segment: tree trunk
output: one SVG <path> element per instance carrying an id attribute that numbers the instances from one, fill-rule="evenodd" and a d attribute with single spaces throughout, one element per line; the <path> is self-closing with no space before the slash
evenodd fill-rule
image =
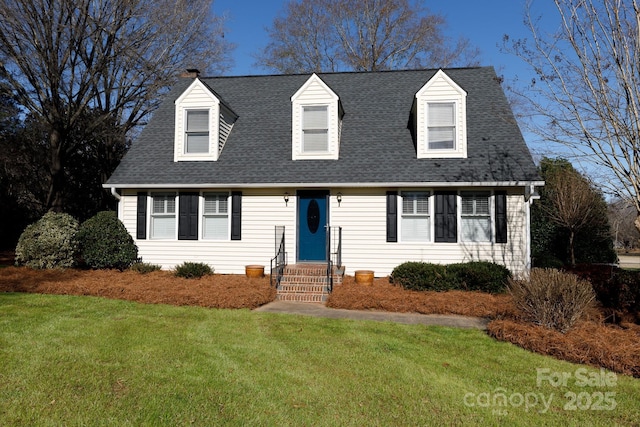
<path id="1" fill-rule="evenodd" d="M 640 211 L 638 211 L 637 214 L 637 216 L 634 222 L 635 227 L 640 231 Z"/>
<path id="2" fill-rule="evenodd" d="M 63 152 L 64 140 L 63 133 L 58 129 L 52 129 L 49 140 L 50 158 L 50 175 L 49 188 L 46 205 L 47 210 L 55 212 L 63 212 L 64 204 L 63 200 L 64 182 L 64 167 Z"/>
<path id="3" fill-rule="evenodd" d="M 576 263 L 575 258 L 574 246 L 574 242 L 575 232 L 572 230 L 570 230 L 569 242 L 570 258 L 570 262 L 572 267 L 575 267 Z"/>

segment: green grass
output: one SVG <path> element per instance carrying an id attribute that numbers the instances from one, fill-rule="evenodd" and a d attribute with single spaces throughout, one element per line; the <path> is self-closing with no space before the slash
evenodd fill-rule
<path id="1" fill-rule="evenodd" d="M 252 312 L 149 305 L 96 298 L 0 293 L 0 418 L 2 425 L 114 425 L 118 426 L 197 425 L 368 425 L 640 425 L 640 380 L 618 375 L 615 386 L 579 386 L 573 376 L 565 387 L 537 386 L 537 368 L 573 375 L 582 367 L 531 353 L 509 344 L 496 342 L 480 331 L 386 323 L 349 321 Z M 563 406 L 571 403 L 571 393 L 581 397 L 580 408 L 605 393 L 614 393 L 615 410 L 572 410 Z M 521 395 L 533 402 L 533 393 L 552 403 L 546 413 L 540 400 L 536 407 L 517 406 Z M 512 400 L 501 406 L 500 392 Z M 593 376 L 601 371 L 588 369 Z"/>

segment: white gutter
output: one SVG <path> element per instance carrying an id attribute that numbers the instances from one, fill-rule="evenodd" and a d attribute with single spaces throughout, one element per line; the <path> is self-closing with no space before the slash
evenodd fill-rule
<path id="1" fill-rule="evenodd" d="M 227 183 L 169 184 L 151 184 L 147 183 L 131 184 L 118 184 L 116 188 L 131 189 L 139 188 L 158 189 L 166 189 L 173 188 L 180 189 L 203 188 L 288 188 L 295 187 L 318 188 L 362 188 L 383 187 L 387 188 L 402 187 L 438 187 L 442 188 L 457 187 L 529 187 L 544 186 L 545 181 L 509 181 L 505 182 L 380 182 L 358 183 L 264 183 L 257 184 Z M 116 187 L 107 184 L 103 184 L 103 188 L 112 188 L 112 195 Z"/>

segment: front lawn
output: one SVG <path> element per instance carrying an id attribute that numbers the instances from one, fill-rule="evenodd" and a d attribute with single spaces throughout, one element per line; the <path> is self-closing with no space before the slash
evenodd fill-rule
<path id="1" fill-rule="evenodd" d="M 0 293 L 0 418 L 5 425 L 359 425 L 640 425 L 640 380 L 545 357 L 493 340 L 481 331 L 258 313 L 245 310 L 226 310 L 141 304 L 103 298 L 12 293 Z"/>

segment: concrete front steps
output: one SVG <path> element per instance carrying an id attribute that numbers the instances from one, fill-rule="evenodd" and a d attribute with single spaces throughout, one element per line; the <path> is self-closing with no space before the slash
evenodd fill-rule
<path id="1" fill-rule="evenodd" d="M 327 268 L 326 264 L 293 264 L 285 267 L 282 279 L 277 289 L 277 300 L 284 301 L 311 302 L 325 302 L 329 294 L 329 285 L 327 275 Z M 338 269 L 334 267 L 333 276 L 333 285 L 336 286 L 342 283 L 344 272 L 344 268 Z"/>

